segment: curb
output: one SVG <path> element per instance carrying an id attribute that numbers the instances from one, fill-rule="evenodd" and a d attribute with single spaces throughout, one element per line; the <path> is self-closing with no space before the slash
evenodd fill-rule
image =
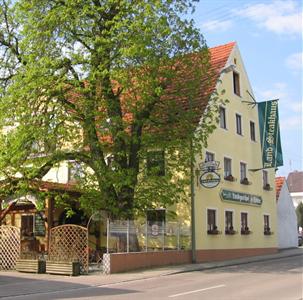
<path id="1" fill-rule="evenodd" d="M 214 263 L 214 265 L 207 265 L 203 266 L 203 265 L 190 268 L 186 270 L 173 271 L 162 275 L 160 276 L 167 276 L 177 274 L 192 272 L 199 271 L 214 269 L 231 266 L 242 265 L 257 262 L 267 261 L 274 260 L 291 257 L 302 256 L 303 256 L 303 251 L 302 253 L 298 253 L 282 255 L 274 257 L 260 257 L 250 258 L 250 260 L 244 261 L 227 261 Z"/>

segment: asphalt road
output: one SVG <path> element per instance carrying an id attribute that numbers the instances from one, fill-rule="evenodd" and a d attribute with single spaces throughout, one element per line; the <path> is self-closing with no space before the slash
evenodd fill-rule
<path id="1" fill-rule="evenodd" d="M 53 299 L 112 299 L 117 300 L 121 299 L 136 300 L 142 299 L 146 300 L 153 299 L 175 299 L 224 300 L 296 300 L 303 299 L 303 256 L 294 256 L 285 258 L 252 263 L 228 267 L 163 276 L 146 279 L 110 284 L 97 285 L 97 283 L 93 284 L 85 284 L 74 281 L 64 280 L 27 279 L 26 277 L 10 278 L 1 274 L 0 279 L 0 299 L 13 299 L 42 300 Z M 1 289 L 12 290 L 8 295 L 15 295 L 8 297 L 3 297 L 5 290 Z"/>

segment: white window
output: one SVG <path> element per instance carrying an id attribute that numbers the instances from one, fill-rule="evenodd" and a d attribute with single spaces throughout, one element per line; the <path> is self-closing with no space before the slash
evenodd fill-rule
<path id="1" fill-rule="evenodd" d="M 263 188 L 269 187 L 268 175 L 268 171 L 266 170 L 262 170 L 263 187 L 265 187 Z"/>
<path id="2" fill-rule="evenodd" d="M 239 73 L 235 72 L 233 72 L 233 86 L 234 94 L 238 95 L 239 97 L 240 95 L 240 78 Z"/>
<path id="3" fill-rule="evenodd" d="M 233 222 L 233 211 L 225 211 L 225 233 L 228 234 L 233 232 L 234 231 Z"/>
<path id="4" fill-rule="evenodd" d="M 219 111 L 220 127 L 224 129 L 228 128 L 226 126 L 226 109 L 224 107 L 220 107 L 219 110 Z"/>
<path id="5" fill-rule="evenodd" d="M 241 212 L 241 234 L 247 234 L 249 233 L 248 218 L 248 213 L 246 212 Z"/>
<path id="6" fill-rule="evenodd" d="M 214 153 L 209 152 L 207 151 L 205 155 L 205 160 L 206 162 L 210 161 L 214 161 L 215 160 L 215 156 Z"/>
<path id="7" fill-rule="evenodd" d="M 247 167 L 246 163 L 240 162 L 240 180 L 243 181 L 247 179 L 247 174 L 246 176 L 247 171 Z"/>
<path id="8" fill-rule="evenodd" d="M 242 135 L 242 119 L 241 115 L 237 114 L 236 115 L 236 130 L 237 134 Z"/>
<path id="9" fill-rule="evenodd" d="M 266 235 L 271 233 L 270 224 L 270 216 L 268 215 L 264 215 L 264 234 Z"/>
<path id="10" fill-rule="evenodd" d="M 252 141 L 256 141 L 255 125 L 256 124 L 252 121 L 250 121 L 250 136 Z"/>
<path id="11" fill-rule="evenodd" d="M 224 178 L 228 178 L 227 177 L 232 175 L 232 160 L 229 158 L 224 157 Z"/>
<path id="12" fill-rule="evenodd" d="M 208 231 L 218 230 L 217 229 L 216 212 L 216 209 L 207 209 L 207 219 Z"/>

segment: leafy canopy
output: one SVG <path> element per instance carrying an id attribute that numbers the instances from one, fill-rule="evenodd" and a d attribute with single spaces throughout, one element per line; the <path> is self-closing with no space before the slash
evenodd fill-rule
<path id="1" fill-rule="evenodd" d="M 2 1 L 0 9 L 0 75 L 1 79 L 0 118 L 0 130 L 4 133 L 0 139 L 0 176 L 2 180 L 0 194 L 4 197 L 30 193 L 42 198 L 47 195 L 39 193 L 39 181 L 53 168 L 66 161 L 76 161 L 83 167 L 79 181 L 81 205 L 89 211 L 104 209 L 114 216 L 129 216 L 155 206 L 169 206 L 185 197 L 190 161 L 190 139 L 194 140 L 194 152 L 199 152 L 201 146 L 205 144 L 209 133 L 213 130 L 218 97 L 213 97 L 205 110 L 213 76 L 209 67 L 209 54 L 203 37 L 191 21 L 180 17 L 194 8 L 190 0 L 150 0 L 17 0 L 12 2 Z M 155 166 L 151 172 L 146 172 L 146 163 L 148 152 L 153 150 L 165 152 L 165 176 L 158 176 L 160 170 Z M 203 114 L 203 120 L 197 130 L 198 120 Z M 57 198 L 65 199 L 66 195 Z"/>

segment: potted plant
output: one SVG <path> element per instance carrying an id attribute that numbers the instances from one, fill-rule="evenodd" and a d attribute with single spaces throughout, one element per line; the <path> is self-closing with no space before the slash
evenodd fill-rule
<path id="1" fill-rule="evenodd" d="M 265 190 L 269 190 L 267 191 L 271 190 L 270 184 L 268 182 L 267 184 L 263 186 L 264 191 Z"/>
<path id="2" fill-rule="evenodd" d="M 233 182 L 235 179 L 232 174 L 230 174 L 225 177 L 224 178 L 225 180 Z"/>
<path id="3" fill-rule="evenodd" d="M 216 235 L 220 233 L 220 232 L 217 228 L 217 226 L 214 226 L 213 229 L 209 229 L 207 232 L 207 234 Z"/>
<path id="4" fill-rule="evenodd" d="M 237 233 L 236 232 L 233 227 L 234 226 L 229 226 L 231 227 L 226 227 L 225 230 L 225 234 L 229 235 L 233 235 Z"/>
<path id="5" fill-rule="evenodd" d="M 247 177 L 246 177 L 242 179 L 240 183 L 245 185 L 249 185 L 249 182 Z"/>
<path id="6" fill-rule="evenodd" d="M 264 235 L 271 235 L 272 233 L 270 229 L 270 227 L 265 227 L 264 230 Z"/>
<path id="7" fill-rule="evenodd" d="M 248 229 L 250 228 L 246 226 L 247 227 L 241 228 L 241 234 L 244 235 L 248 235 L 252 232 Z"/>

